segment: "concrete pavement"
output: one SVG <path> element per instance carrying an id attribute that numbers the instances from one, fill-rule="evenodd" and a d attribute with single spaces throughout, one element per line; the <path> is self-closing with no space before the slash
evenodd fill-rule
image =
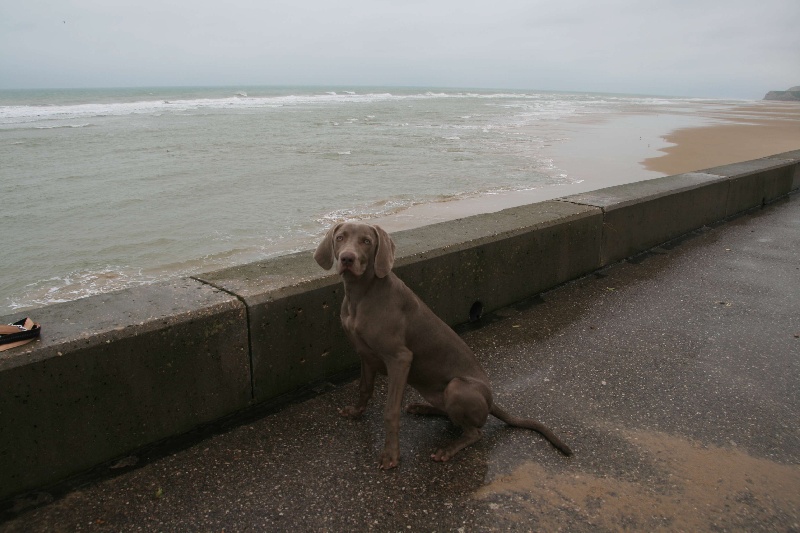
<path id="1" fill-rule="evenodd" d="M 543 420 L 574 449 L 575 455 L 566 459 L 534 432 L 508 428 L 495 419 L 485 427 L 485 438 L 445 465 L 431 462 L 428 454 L 456 431 L 445 420 L 403 416 L 401 430 L 401 467 L 388 473 L 376 469 L 383 438 L 381 409 L 385 395 L 382 380 L 366 416 L 356 423 L 339 417 L 336 409 L 356 398 L 356 382 L 320 386 L 320 395 L 220 432 L 181 450 L 138 456 L 114 465 L 119 475 L 84 485 L 39 508 L 24 510 L 31 501 L 51 499 L 43 492 L 16 501 L 17 509 L 6 509 L 0 531 L 520 531 L 713 530 L 800 531 L 800 233 L 800 195 L 795 194 L 759 210 L 670 243 L 529 300 L 484 317 L 479 328 L 460 330 L 493 379 L 496 401 L 509 410 Z"/>

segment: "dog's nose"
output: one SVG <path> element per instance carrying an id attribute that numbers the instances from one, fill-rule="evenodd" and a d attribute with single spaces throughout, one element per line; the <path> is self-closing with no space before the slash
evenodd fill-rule
<path id="1" fill-rule="evenodd" d="M 355 260 L 355 254 L 349 253 L 345 253 L 340 256 L 340 260 L 343 266 L 351 266 L 354 264 Z"/>

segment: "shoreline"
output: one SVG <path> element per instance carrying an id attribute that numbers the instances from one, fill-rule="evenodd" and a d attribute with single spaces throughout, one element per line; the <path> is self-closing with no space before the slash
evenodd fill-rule
<path id="1" fill-rule="evenodd" d="M 565 120 L 558 125 L 564 140 L 545 147 L 544 154 L 553 160 L 553 173 L 566 175 L 574 182 L 526 190 L 490 194 L 449 201 L 415 205 L 393 214 L 370 219 L 370 223 L 378 224 L 388 231 L 397 231 L 500 210 L 618 185 L 689 172 L 768 156 L 800 148 L 800 104 L 756 101 L 738 104 L 724 103 L 714 110 L 706 101 L 694 106 L 689 102 L 684 106 L 672 108 L 657 107 L 602 117 L 580 116 Z"/>
<path id="2" fill-rule="evenodd" d="M 419 204 L 380 216 L 362 216 L 361 220 L 380 225 L 390 233 L 578 194 L 613 186 L 694 171 L 800 149 L 800 106 L 795 103 L 680 101 L 664 105 L 655 104 L 620 110 L 612 114 L 576 114 L 564 119 L 525 126 L 524 134 L 532 138 L 542 138 L 539 127 L 548 133 L 546 142 L 538 145 L 534 156 L 550 163 L 547 173 L 557 181 L 566 182 L 527 190 L 477 194 L 463 198 Z M 289 241 L 282 240 L 256 249 L 243 249 L 227 254 L 219 261 L 209 256 L 195 260 L 167 264 L 135 272 L 136 280 L 128 279 L 127 273 L 83 272 L 72 273 L 67 285 L 57 287 L 60 295 L 67 289 L 67 295 L 53 300 L 51 284 L 35 283 L 27 286 L 23 293 L 7 298 L 6 312 L 20 312 L 58 301 L 65 301 L 127 287 L 213 271 L 230 266 L 229 261 L 243 264 L 314 248 L 324 230 L 308 232 Z"/>

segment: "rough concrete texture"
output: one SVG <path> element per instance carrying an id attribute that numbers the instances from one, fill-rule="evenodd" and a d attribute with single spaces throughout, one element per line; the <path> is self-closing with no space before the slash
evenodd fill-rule
<path id="1" fill-rule="evenodd" d="M 562 201 L 599 207 L 603 209 L 602 253 L 601 264 L 606 265 L 618 261 L 693 230 L 726 217 L 729 182 L 728 178 L 702 173 L 683 174 L 617 186 L 565 197 Z"/>
<path id="2" fill-rule="evenodd" d="M 780 197 L 787 194 L 793 187 L 798 164 L 793 156 L 797 152 L 789 152 L 771 157 L 706 169 L 700 172 L 726 177 L 730 182 L 728 197 L 727 216 L 731 216 L 755 207 L 771 202 Z"/>
<path id="3" fill-rule="evenodd" d="M 557 202 L 544 202 L 484 215 L 440 223 L 393 234 L 397 247 L 396 272 L 414 290 L 450 325 L 469 321 L 471 309 L 477 302 L 484 311 L 493 310 L 594 270 L 599 266 L 601 214 L 600 209 Z M 255 398 L 259 401 L 267 400 L 357 364 L 357 359 L 341 328 L 339 316 L 343 293 L 339 278 L 321 270 L 306 252 L 200 275 L 198 279 L 240 296 L 247 305 L 250 324 Z"/>
<path id="4" fill-rule="evenodd" d="M 796 151 L 787 152 L 771 156 L 765 159 L 781 160 L 787 162 L 795 163 L 794 168 L 791 186 L 791 190 L 795 190 L 800 189 L 800 150 L 794 150 Z"/>
<path id="5" fill-rule="evenodd" d="M 58 480 L 143 445 L 185 431 L 246 407 L 251 399 L 245 308 L 237 299 L 191 279 L 140 287 L 35 310 L 35 319 L 43 325 L 41 339 L 22 348 L 0 353 L 0 499 L 23 490 Z M 13 317 L 1 317 L 2 324 L 11 321 Z"/>
<path id="6" fill-rule="evenodd" d="M 400 254 L 394 270 L 446 323 L 453 325 L 469 321 L 476 302 L 485 312 L 494 310 L 585 274 L 598 268 L 602 211 L 590 206 L 566 205 L 562 202 L 550 201 L 508 209 L 499 212 L 432 225 L 396 234 L 395 239 Z"/>
<path id="7" fill-rule="evenodd" d="M 490 420 L 483 439 L 444 465 L 430 461 L 429 453 L 458 433 L 445 419 L 402 416 L 400 468 L 386 473 L 376 467 L 383 439 L 384 380 L 379 380 L 375 400 L 361 421 L 341 419 L 336 409 L 355 400 L 358 387 L 354 381 L 279 412 L 220 433 L 189 448 L 145 462 L 119 476 L 80 488 L 47 505 L 17 516 L 10 510 L 1 531 L 571 531 L 795 531 L 800 529 L 800 388 L 800 194 L 721 225 L 704 230 L 487 316 L 471 330 L 460 330 L 493 380 L 497 401 L 512 411 L 533 416 L 550 425 L 576 452 L 566 459 L 536 434 Z M 20 510 L 30 501 L 48 501 L 47 493 L 17 501 Z"/>
<path id="8" fill-rule="evenodd" d="M 238 295 L 247 306 L 250 335 L 254 398 L 256 402 L 268 400 L 353 366 L 357 361 L 336 319 L 343 296 L 339 280 L 325 273 L 314 262 L 309 251 L 231 268 L 197 276 L 200 280 Z"/>

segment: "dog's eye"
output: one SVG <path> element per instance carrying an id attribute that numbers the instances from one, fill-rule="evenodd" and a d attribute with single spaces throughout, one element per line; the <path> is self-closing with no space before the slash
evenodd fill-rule
<path id="1" fill-rule="evenodd" d="M 341 241 L 343 240 L 343 236 L 341 235 L 337 235 L 335 238 L 335 240 L 340 242 Z"/>
<path id="2" fill-rule="evenodd" d="M 372 243 L 372 242 L 369 238 L 365 238 L 363 241 L 363 243 L 367 245 L 371 245 Z"/>

